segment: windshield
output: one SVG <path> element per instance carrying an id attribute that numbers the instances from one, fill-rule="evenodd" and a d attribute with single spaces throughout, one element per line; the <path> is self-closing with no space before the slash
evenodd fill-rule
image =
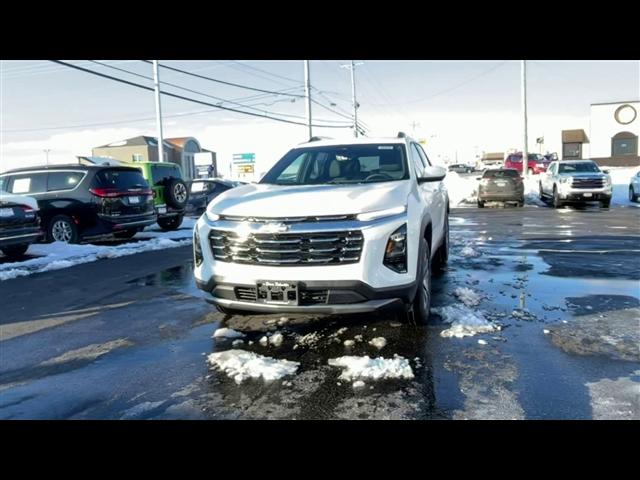
<path id="1" fill-rule="evenodd" d="M 344 145 L 320 147 L 311 147 L 294 149 L 287 153 L 263 178 L 259 183 L 282 185 L 305 185 L 371 183 L 403 180 L 409 178 L 409 173 L 402 145 L 394 144 L 380 145 L 372 144 L 370 145 Z"/>
<path id="2" fill-rule="evenodd" d="M 559 165 L 559 173 L 587 172 L 595 173 L 600 171 L 599 167 L 593 162 L 583 162 L 581 163 L 569 163 L 565 164 L 561 163 Z"/>

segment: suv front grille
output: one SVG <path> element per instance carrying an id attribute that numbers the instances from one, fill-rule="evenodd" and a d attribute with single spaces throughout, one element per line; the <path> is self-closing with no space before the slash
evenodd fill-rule
<path id="1" fill-rule="evenodd" d="M 266 234 L 254 233 L 246 237 L 242 237 L 231 231 L 212 230 L 209 236 L 210 244 L 214 258 L 219 261 L 236 263 L 279 266 L 277 265 L 298 266 L 357 263 L 360 259 L 363 243 L 363 237 L 362 232 L 357 230 L 349 231 L 330 232 Z"/>
<path id="2" fill-rule="evenodd" d="M 600 178 L 575 178 L 575 176 L 572 180 L 572 188 L 582 189 L 603 188 L 604 186 L 604 179 Z"/>

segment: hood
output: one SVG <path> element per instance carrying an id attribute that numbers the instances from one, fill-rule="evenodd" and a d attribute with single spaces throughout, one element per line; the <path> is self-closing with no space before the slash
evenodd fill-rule
<path id="1" fill-rule="evenodd" d="M 391 208 L 405 205 L 410 191 L 410 180 L 405 180 L 358 185 L 315 185 L 289 186 L 262 184 L 250 184 L 229 190 L 216 197 L 210 204 L 208 208 L 212 213 L 237 216 L 284 217 L 342 215 L 363 213 Z"/>
<path id="2" fill-rule="evenodd" d="M 7 202 L 19 204 L 26 205 L 34 210 L 38 210 L 38 205 L 37 200 L 31 197 L 20 195 L 12 194 L 4 191 L 0 191 L 0 202 Z"/>

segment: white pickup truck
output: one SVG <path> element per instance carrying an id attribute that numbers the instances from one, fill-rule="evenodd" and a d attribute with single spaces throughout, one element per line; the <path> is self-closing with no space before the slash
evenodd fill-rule
<path id="1" fill-rule="evenodd" d="M 612 195 L 612 185 L 611 178 L 606 170 L 601 170 L 597 164 L 590 160 L 563 160 L 553 162 L 549 165 L 548 170 L 540 175 L 539 190 L 541 200 L 545 201 L 550 200 L 555 208 L 560 208 L 566 203 L 582 203 L 598 201 L 602 207 L 609 208 Z"/>
<path id="2" fill-rule="evenodd" d="M 336 314 L 374 311 L 387 306 L 401 306 L 409 317 L 425 323 L 429 315 L 432 269 L 442 268 L 447 263 L 449 239 L 448 196 L 442 181 L 446 174 L 444 167 L 433 166 L 418 142 L 401 133 L 397 137 L 380 139 L 364 138 L 346 141 L 314 139 L 291 150 L 269 170 L 259 183 L 246 185 L 226 191 L 212 201 L 194 228 L 194 273 L 197 286 L 212 295 L 207 299 L 223 313 L 270 312 Z"/>

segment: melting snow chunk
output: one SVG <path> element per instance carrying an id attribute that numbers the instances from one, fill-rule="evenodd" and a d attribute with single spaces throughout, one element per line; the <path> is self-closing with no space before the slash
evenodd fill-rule
<path id="1" fill-rule="evenodd" d="M 365 384 L 362 380 L 356 380 L 352 385 L 354 389 L 357 388 L 362 388 L 366 385 Z"/>
<path id="2" fill-rule="evenodd" d="M 221 338 L 234 339 L 241 338 L 245 337 L 245 334 L 229 328 L 219 328 L 213 333 L 213 338 Z"/>
<path id="3" fill-rule="evenodd" d="M 445 322 L 451 324 L 450 328 L 444 330 L 439 334 L 443 337 L 451 337 L 462 338 L 466 336 L 472 336 L 478 333 L 488 333 L 500 330 L 500 327 L 488 321 L 481 312 L 474 311 L 466 307 L 455 305 L 433 308 L 432 311 L 440 315 Z"/>
<path id="4" fill-rule="evenodd" d="M 355 343 L 355 341 L 353 340 L 345 340 L 343 343 L 345 347 L 352 347 Z"/>
<path id="5" fill-rule="evenodd" d="M 259 343 L 263 346 L 267 346 L 268 342 L 268 338 L 265 334 L 259 341 Z"/>
<path id="6" fill-rule="evenodd" d="M 465 305 L 468 307 L 473 307 L 481 304 L 482 296 L 472 289 L 464 287 L 459 287 L 454 291 L 454 295 Z"/>
<path id="7" fill-rule="evenodd" d="M 291 375 L 295 374 L 300 364 L 296 362 L 285 360 L 280 360 L 259 355 L 248 351 L 234 349 L 221 352 L 216 352 L 209 355 L 208 360 L 209 364 L 222 371 L 229 377 L 234 379 L 237 385 L 250 378 L 262 378 L 266 381 L 271 381 L 279 379 L 287 375 Z"/>
<path id="8" fill-rule="evenodd" d="M 464 257 L 471 257 L 471 258 L 480 256 L 482 254 L 476 250 L 469 246 L 466 246 L 461 250 L 460 255 Z"/>
<path id="9" fill-rule="evenodd" d="M 376 348 L 381 349 L 386 346 L 387 342 L 385 338 L 383 337 L 376 337 L 369 341 L 369 344 L 376 347 Z"/>
<path id="10" fill-rule="evenodd" d="M 478 342 L 478 344 L 483 345 L 487 345 L 487 342 L 485 340 L 481 339 L 479 339 Z"/>
<path id="11" fill-rule="evenodd" d="M 240 345 L 244 344 L 244 340 L 239 339 L 232 341 L 232 346 L 235 347 L 239 346 Z"/>
<path id="12" fill-rule="evenodd" d="M 269 343 L 277 347 L 281 345 L 283 342 L 283 335 L 280 333 L 276 333 L 269 337 Z"/>
<path id="13" fill-rule="evenodd" d="M 411 367 L 407 359 L 397 356 L 392 359 L 387 359 L 380 357 L 372 359 L 367 356 L 345 356 L 328 360 L 328 365 L 339 367 L 344 369 L 339 378 L 345 380 L 353 380 L 370 379 L 377 380 L 389 378 L 405 378 L 409 379 L 414 377 Z"/>

